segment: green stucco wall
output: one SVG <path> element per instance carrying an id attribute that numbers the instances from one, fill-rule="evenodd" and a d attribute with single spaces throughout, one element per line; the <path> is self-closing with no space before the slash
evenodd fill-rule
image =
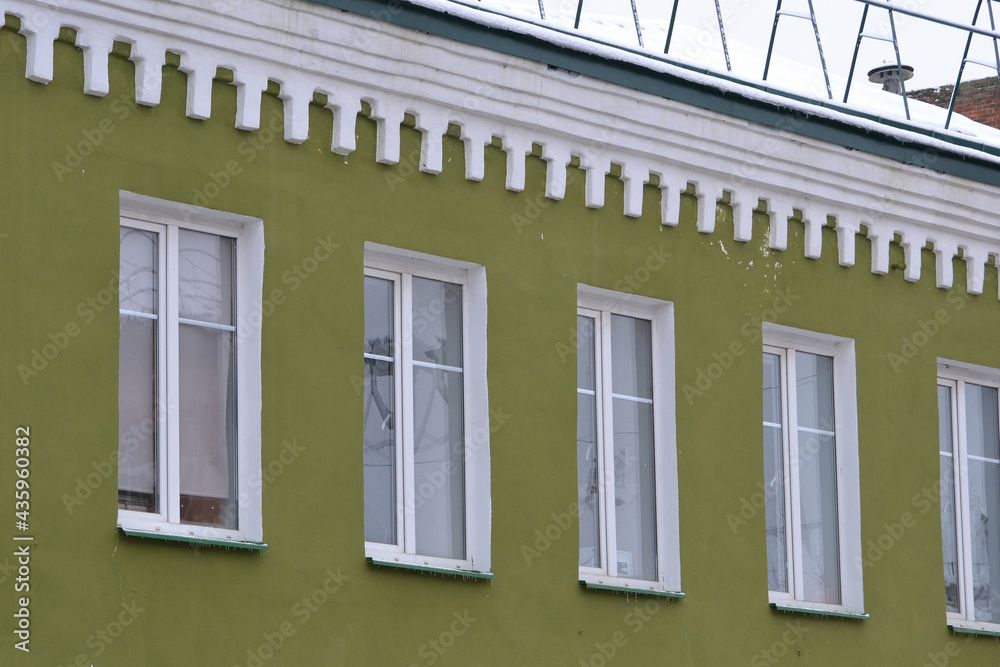
<path id="1" fill-rule="evenodd" d="M 294 147 L 269 130 L 247 133 L 233 129 L 236 89 L 217 80 L 210 121 L 185 118 L 186 75 L 165 66 L 162 104 L 150 110 L 132 104 L 133 65 L 119 54 L 111 58 L 111 93 L 103 100 L 82 94 L 82 54 L 70 42 L 57 42 L 55 81 L 45 86 L 24 79 L 24 38 L 7 28 L 0 32 L 0 388 L 0 506 L 6 510 L 0 555 L 0 664 L 53 665 L 599 665 L 996 665 L 1000 660 L 997 640 L 952 636 L 945 623 L 938 501 L 919 499 L 938 480 L 936 359 L 940 356 L 999 368 L 997 272 L 989 266 L 983 297 L 936 289 L 929 249 L 920 283 L 904 282 L 901 248 L 894 245 L 889 275 L 870 274 L 870 242 L 858 236 L 856 268 L 837 265 L 835 231 L 825 227 L 823 259 L 804 259 L 801 222 L 791 223 L 787 252 L 767 250 L 767 216 L 757 214 L 752 243 L 733 243 L 731 212 L 720 204 L 717 233 L 696 232 L 694 198 L 686 197 L 678 228 L 659 225 L 659 190 L 648 186 L 641 219 L 622 216 L 623 183 L 609 176 L 605 208 L 584 208 L 583 173 L 573 167 L 565 201 L 544 199 L 544 162 L 529 158 L 525 192 L 504 189 L 505 154 L 488 148 L 485 181 L 465 180 L 463 143 L 446 137 L 444 173 L 431 177 L 416 170 L 420 133 L 403 128 L 401 165 L 389 167 L 375 163 L 375 123 L 361 115 L 357 125 L 358 150 L 346 158 L 330 153 L 331 112 L 314 104 L 308 142 Z M 263 467 L 277 472 L 263 490 L 265 553 L 130 539 L 116 532 L 116 473 L 107 470 L 117 451 L 117 300 L 103 294 L 118 272 L 119 190 L 194 204 L 231 161 L 239 168 L 226 187 L 207 189 L 209 207 L 264 219 L 266 249 L 264 293 L 283 297 L 263 326 Z M 354 380 L 363 374 L 363 245 L 366 240 L 485 265 L 489 292 L 489 400 L 499 422 L 491 437 L 493 582 L 374 568 L 364 561 L 361 397 Z M 683 601 L 584 591 L 577 582 L 578 534 L 556 520 L 575 503 L 576 367 L 572 352 L 577 283 L 635 291 L 676 304 L 677 433 Z M 768 608 L 763 512 L 751 510 L 763 476 L 759 320 L 783 297 L 790 303 L 777 322 L 856 340 L 863 541 L 865 551 L 908 511 L 916 522 L 863 570 L 867 622 L 782 614 Z M 31 427 L 31 654 L 14 651 L 14 432 L 19 424 Z M 948 319 L 906 362 L 888 361 L 940 309 Z M 736 342 L 746 351 L 698 395 L 688 391 Z M 306 280 L 295 275 L 320 238 L 340 245 Z M 66 343 L 36 376 L 21 377 L 34 352 L 57 339 Z M 262 126 L 282 114 L 273 90 L 263 98 Z M 100 136 L 93 153 L 67 163 L 67 151 Z M 965 285 L 964 262 L 955 260 L 955 285 Z M 292 442 L 292 462 L 273 464 Z"/>

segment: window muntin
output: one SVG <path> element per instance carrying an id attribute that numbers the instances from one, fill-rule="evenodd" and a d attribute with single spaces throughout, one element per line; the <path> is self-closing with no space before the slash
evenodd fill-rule
<path id="1" fill-rule="evenodd" d="M 963 375 L 959 366 L 942 369 L 938 384 L 942 533 L 946 609 L 951 625 L 994 630 L 1000 629 L 1000 404 L 999 379 L 982 372 Z"/>
<path id="2" fill-rule="evenodd" d="M 366 553 L 374 560 L 481 571 L 489 570 L 489 516 L 480 508 L 489 506 L 488 463 L 489 422 L 485 399 L 485 288 L 483 269 L 444 260 L 438 263 L 423 256 L 418 261 L 407 261 L 417 253 L 368 251 L 365 278 L 365 327 L 364 440 Z"/>
<path id="3" fill-rule="evenodd" d="M 577 459 L 580 524 L 580 576 L 584 583 L 641 590 L 680 592 L 673 406 L 672 311 L 668 303 L 581 286 L 577 319 Z"/>
<path id="4" fill-rule="evenodd" d="M 259 327 L 242 321 L 243 333 L 238 333 L 239 313 L 261 289 L 263 252 L 261 221 L 123 193 L 120 235 L 119 446 L 119 524 L 128 531 L 187 539 L 207 539 L 260 543 L 260 534 Z"/>
<path id="5" fill-rule="evenodd" d="M 765 479 L 765 517 L 769 600 L 776 606 L 863 616 L 863 587 L 861 575 L 860 500 L 857 436 L 857 409 L 853 340 L 765 323 L 763 357 L 763 431 Z"/>

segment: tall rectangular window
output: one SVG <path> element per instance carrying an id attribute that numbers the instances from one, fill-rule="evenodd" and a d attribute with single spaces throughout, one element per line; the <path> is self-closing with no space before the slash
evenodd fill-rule
<path id="1" fill-rule="evenodd" d="M 774 606 L 864 614 L 860 569 L 860 514 L 853 348 L 851 341 L 769 325 L 765 329 L 763 363 L 763 420 L 765 483 L 765 524 L 770 600 Z"/>
<path id="2" fill-rule="evenodd" d="M 939 366 L 938 387 L 942 537 L 946 607 L 949 623 L 955 627 L 1000 632 L 1000 391 L 1000 371 L 950 363 Z"/>
<path id="3" fill-rule="evenodd" d="M 577 330 L 578 410 L 577 458 L 580 525 L 580 579 L 589 586 L 680 593 L 675 434 L 673 419 L 673 382 L 672 309 L 668 303 L 581 286 L 578 296 Z"/>
<path id="4" fill-rule="evenodd" d="M 482 268 L 372 247 L 366 254 L 365 288 L 364 423 L 365 528 L 366 550 L 370 559 L 385 564 L 415 564 L 438 569 L 489 572 L 488 411 L 485 392 L 485 276 Z"/>
<path id="5" fill-rule="evenodd" d="M 241 406 L 259 406 L 259 328 L 248 327 L 238 336 L 237 327 L 240 309 L 254 292 L 259 300 L 262 252 L 259 221 L 125 194 L 120 230 L 119 451 L 119 523 L 126 532 L 249 542 L 260 542 L 259 491 L 250 489 L 249 478 L 255 470 L 259 478 L 259 416 L 247 416 L 241 428 Z"/>

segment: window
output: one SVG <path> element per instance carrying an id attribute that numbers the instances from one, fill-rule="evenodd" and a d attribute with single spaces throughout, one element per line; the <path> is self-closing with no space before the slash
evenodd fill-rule
<path id="1" fill-rule="evenodd" d="M 854 347 L 850 340 L 765 324 L 763 363 L 763 421 L 765 481 L 765 514 L 769 596 L 772 606 L 796 610 L 864 616 L 861 565 L 860 506 Z"/>
<path id="2" fill-rule="evenodd" d="M 489 418 L 486 379 L 486 271 L 480 266 L 367 244 L 365 257 L 364 500 L 366 556 L 375 563 L 490 576 Z"/>
<path id="3" fill-rule="evenodd" d="M 674 412 L 674 381 L 672 304 L 580 285 L 577 316 L 578 412 L 577 456 L 580 541 L 579 578 L 587 586 L 681 595 L 680 580 L 677 481 Z"/>
<path id="4" fill-rule="evenodd" d="M 956 628 L 1000 632 L 1000 415 L 997 392 L 1000 387 L 1000 370 L 946 362 L 939 365 L 938 394 L 940 446 L 940 494 L 946 607 L 949 624 Z"/>
<path id="5" fill-rule="evenodd" d="M 119 446 L 118 525 L 128 534 L 211 542 L 222 542 L 262 548 L 260 486 L 249 482 L 260 477 L 260 329 L 241 318 L 261 296 L 263 269 L 263 233 L 261 221 L 122 192 L 120 233 Z"/>

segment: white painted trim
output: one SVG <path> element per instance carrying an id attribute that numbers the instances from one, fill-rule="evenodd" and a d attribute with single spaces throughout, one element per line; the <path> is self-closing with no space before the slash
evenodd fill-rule
<path id="1" fill-rule="evenodd" d="M 135 530 L 168 535 L 226 540 L 262 544 L 261 453 L 261 327 L 246 317 L 262 299 L 264 252 L 263 224 L 260 219 L 237 215 L 120 191 L 120 219 L 122 225 L 157 232 L 160 274 L 158 345 L 158 410 L 156 436 L 158 513 L 118 510 L 118 525 Z M 237 530 L 180 524 L 179 440 L 172 416 L 179 412 L 178 364 L 168 360 L 170 341 L 177 341 L 178 305 L 176 296 L 178 277 L 176 247 L 180 227 L 236 238 L 236 314 L 235 322 L 237 385 Z"/>
<path id="2" fill-rule="evenodd" d="M 736 240 L 752 238 L 752 211 L 759 197 L 767 202 L 770 221 L 769 244 L 774 251 L 787 248 L 787 220 L 797 208 L 806 222 L 805 257 L 818 258 L 823 254 L 821 228 L 829 214 L 836 218 L 839 264 L 855 265 L 854 241 L 863 224 L 874 247 L 871 271 L 888 274 L 890 241 L 899 233 L 908 259 L 905 280 L 916 281 L 921 274 L 919 249 L 933 243 L 938 287 L 952 287 L 952 263 L 961 247 L 968 267 L 967 292 L 981 294 L 987 259 L 1000 254 L 1000 218 L 995 187 L 794 134 L 796 120 L 790 112 L 787 130 L 766 127 L 583 76 L 568 79 L 544 65 L 313 3 L 254 0 L 241 2 L 239 16 L 196 0 L 161 3 L 151 0 L 0 0 L 0 11 L 20 16 L 28 44 L 26 77 L 45 83 L 52 80 L 53 41 L 61 25 L 75 28 L 84 54 L 85 92 L 99 96 L 107 93 L 107 50 L 114 39 L 132 44 L 138 104 L 159 104 L 161 71 L 167 49 L 182 55 L 182 70 L 190 73 L 187 115 L 201 119 L 211 115 L 211 77 L 217 67 L 232 68 L 238 93 L 235 125 L 242 130 L 260 126 L 260 97 L 268 79 L 279 81 L 286 111 L 285 139 L 295 144 L 306 140 L 308 108 L 313 92 L 328 93 L 334 114 L 333 152 L 344 155 L 354 150 L 354 118 L 362 100 L 368 101 L 378 125 L 376 159 L 387 164 L 399 161 L 399 126 L 405 113 L 412 113 L 422 134 L 421 171 L 439 173 L 443 128 L 456 123 L 466 144 L 466 178 L 480 181 L 484 175 L 483 153 L 492 136 L 500 137 L 507 156 L 507 188 L 523 190 L 526 155 L 537 142 L 547 163 L 545 195 L 555 200 L 564 197 L 567 162 L 575 154 L 586 171 L 585 205 L 603 207 L 605 175 L 612 162 L 621 165 L 627 192 L 623 213 L 634 217 L 642 211 L 642 182 L 652 173 L 660 177 L 662 223 L 677 225 L 680 197 L 689 182 L 696 184 L 699 207 L 698 230 L 715 234 L 714 204 L 728 190 L 736 213 Z M 721 81 L 646 62 L 706 85 L 722 85 Z M 914 140 L 933 148 L 938 141 L 914 134 Z M 822 108 L 807 106 L 809 113 L 824 114 Z"/>
<path id="3" fill-rule="evenodd" d="M 616 576 L 617 562 L 614 546 L 615 525 L 614 496 L 614 476 L 606 471 L 613 470 L 614 462 L 612 426 L 609 419 L 610 405 L 597 405 L 598 432 L 602 437 L 599 447 L 599 476 L 603 483 L 600 505 L 600 534 L 602 555 L 601 568 L 578 567 L 578 578 L 585 583 L 641 591 L 681 593 L 681 579 L 675 397 L 675 360 L 673 306 L 670 302 L 578 284 L 578 313 L 595 319 L 595 346 L 599 346 L 596 357 L 596 380 L 599 393 L 606 397 L 612 397 L 611 364 L 610 320 L 612 313 L 650 320 L 653 381 L 654 489 L 656 520 L 657 579 L 653 581 Z"/>
<path id="4" fill-rule="evenodd" d="M 862 568 L 861 511 L 855 348 L 854 340 L 836 336 L 796 329 L 766 322 L 762 324 L 765 352 L 778 353 L 774 348 L 791 351 L 802 351 L 833 357 L 834 384 L 839 552 L 841 587 L 841 605 L 808 603 L 802 599 L 802 586 L 797 577 L 790 575 L 789 584 L 794 594 L 769 592 L 769 602 L 787 604 L 789 597 L 794 597 L 796 607 L 860 615 L 865 614 Z M 798 542 L 798 518 L 793 516 L 787 530 L 795 544 L 788 570 L 793 573 L 800 558 Z M 796 412 L 795 393 L 786 389 L 782 393 L 787 393 L 786 437 L 790 438 Z M 798 507 L 797 474 L 791 474 L 791 508 Z M 786 475 L 797 466 L 789 461 L 791 448 L 786 446 Z M 794 371 L 794 357 L 790 354 L 784 354 L 785 365 Z M 783 384 L 795 376 L 783 367 Z"/>
<path id="5" fill-rule="evenodd" d="M 401 429 L 397 450 L 402 462 L 397 480 L 397 545 L 365 542 L 365 556 L 377 561 L 460 571 L 489 572 L 491 567 L 490 423 L 487 378 L 487 293 L 485 268 L 477 264 L 366 242 L 365 247 L 365 274 L 393 280 L 399 307 L 394 322 L 398 347 L 397 404 L 401 411 Z M 461 284 L 463 293 L 463 365 L 461 369 L 464 390 L 465 460 L 465 559 L 431 557 L 416 553 L 414 487 L 412 456 L 412 418 L 407 416 L 411 402 L 412 336 L 408 333 L 411 289 L 408 284 L 414 275 Z"/>
<path id="6" fill-rule="evenodd" d="M 952 451 L 954 482 L 956 514 L 956 532 L 960 613 L 946 612 L 949 626 L 986 632 L 1000 632 L 1000 624 L 975 620 L 975 594 L 972 574 L 973 570 L 970 489 L 968 460 L 996 462 L 989 459 L 968 454 L 968 442 L 966 404 L 966 387 L 968 383 L 1000 390 L 1000 370 L 979 365 L 947 360 L 938 358 L 937 386 L 946 386 L 952 389 Z"/>

